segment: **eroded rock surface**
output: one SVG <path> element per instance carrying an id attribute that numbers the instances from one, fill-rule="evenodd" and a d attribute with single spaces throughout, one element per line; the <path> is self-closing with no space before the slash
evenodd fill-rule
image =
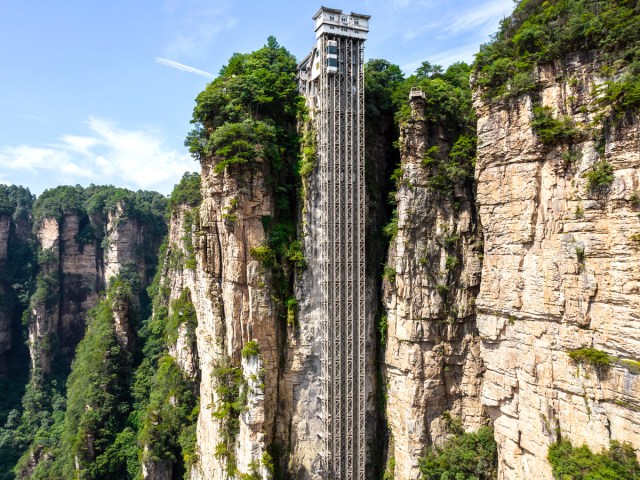
<path id="1" fill-rule="evenodd" d="M 419 478 L 418 462 L 428 445 L 442 442 L 448 433 L 446 412 L 461 419 L 465 428 L 475 430 L 485 422 L 479 396 L 483 369 L 475 320 L 475 299 L 480 283 L 482 245 L 472 190 L 459 187 L 453 195 L 435 192 L 428 184 L 428 172 L 422 164 L 424 154 L 428 147 L 442 144 L 442 133 L 424 122 L 424 99 L 412 99 L 412 117 L 401 133 L 401 159 L 402 177 L 399 182 L 397 196 L 398 232 L 390 248 L 386 277 L 384 302 L 388 313 L 388 336 L 384 365 L 388 396 L 387 415 L 392 438 L 389 454 L 395 461 L 395 479 L 410 480 Z"/>
<path id="2" fill-rule="evenodd" d="M 567 353 L 586 346 L 606 352 L 616 361 L 640 359 L 640 321 L 638 317 L 640 274 L 638 247 L 632 236 L 640 231 L 640 222 L 634 201 L 640 180 L 640 128 L 636 119 L 626 118 L 605 133 L 591 134 L 586 127 L 594 118 L 592 88 L 603 80 L 598 77 L 598 66 L 578 58 L 565 62 L 564 69 L 548 67 L 539 72 L 542 84 L 541 105 L 550 107 L 555 117 L 569 116 L 583 132 L 573 145 L 544 146 L 532 128 L 533 108 L 531 97 L 524 97 L 506 104 L 485 102 L 479 95 L 474 99 L 479 118 L 478 129 L 477 196 L 485 243 L 481 290 L 476 302 L 478 312 L 477 323 L 482 340 L 481 355 L 486 368 L 481 398 L 493 421 L 499 449 L 499 475 L 501 479 L 551 479 L 551 468 L 546 459 L 549 445 L 561 435 L 577 445 L 586 444 L 595 451 L 608 447 L 611 439 L 640 446 L 640 377 L 629 368 L 614 364 L 604 369 L 574 363 Z M 612 164 L 616 177 L 607 194 L 591 194 L 585 174 L 601 159 Z"/>

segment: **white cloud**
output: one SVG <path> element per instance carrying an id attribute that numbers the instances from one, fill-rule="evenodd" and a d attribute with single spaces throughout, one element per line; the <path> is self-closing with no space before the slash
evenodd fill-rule
<path id="1" fill-rule="evenodd" d="M 396 9 L 405 9 L 410 7 L 412 9 L 421 8 L 427 8 L 432 6 L 433 2 L 429 0 L 392 0 L 392 6 Z"/>
<path id="2" fill-rule="evenodd" d="M 62 183 L 84 183 L 115 184 L 134 188 L 153 189 L 168 193 L 186 170 L 194 170 L 196 166 L 189 155 L 167 147 L 164 141 L 156 132 L 150 131 L 121 129 L 109 121 L 95 117 L 89 117 L 87 124 L 91 134 L 85 136 L 71 135 L 63 135 L 58 143 L 45 147 L 26 145 L 0 147 L 0 170 L 12 173 L 11 178 L 27 173 L 38 178 L 49 187 Z"/>
<path id="3" fill-rule="evenodd" d="M 154 132 L 136 131 L 128 131 L 119 129 L 107 121 L 90 116 L 88 123 L 90 129 L 97 134 L 97 138 L 100 146 L 104 147 L 105 151 L 102 156 L 95 159 L 96 166 L 100 167 L 104 174 L 111 172 L 122 181 L 132 182 L 142 188 L 154 188 L 158 185 L 169 182 L 176 183 L 185 171 L 194 169 L 194 162 L 189 155 L 166 148 L 163 141 Z"/>
<path id="4" fill-rule="evenodd" d="M 90 155 L 90 149 L 95 146 L 98 142 L 95 138 L 89 137 L 85 137 L 73 135 L 65 135 L 61 138 L 65 146 L 72 151 L 85 155 Z"/>
<path id="5" fill-rule="evenodd" d="M 183 64 L 160 57 L 155 58 L 156 63 L 157 63 L 179 70 L 190 73 L 192 73 L 209 78 L 214 78 L 215 76 L 214 74 Z"/>
<path id="6" fill-rule="evenodd" d="M 514 5 L 512 0 L 494 0 L 483 4 L 474 10 L 468 11 L 456 16 L 454 21 L 444 28 L 444 32 L 451 34 L 457 34 L 461 32 L 476 29 L 483 25 L 490 24 L 492 32 L 495 28 L 495 24 L 498 20 L 512 12 Z"/>
<path id="7" fill-rule="evenodd" d="M 182 3 L 169 2 L 165 3 L 165 11 L 170 19 L 171 28 L 175 33 L 165 49 L 166 56 L 176 58 L 196 58 L 201 57 L 211 49 L 214 38 L 220 33 L 234 27 L 237 23 L 237 19 L 230 14 L 230 0 L 218 0 L 212 9 L 210 0 L 190 0 Z"/>

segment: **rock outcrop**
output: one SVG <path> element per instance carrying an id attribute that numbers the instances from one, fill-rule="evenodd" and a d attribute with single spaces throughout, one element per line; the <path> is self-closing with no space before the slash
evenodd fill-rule
<path id="1" fill-rule="evenodd" d="M 586 58 L 570 58 L 539 70 L 540 104 L 551 109 L 554 118 L 566 117 L 582 131 L 571 144 L 544 145 L 532 127 L 533 102 L 529 95 L 506 103 L 490 103 L 477 94 L 475 100 L 478 122 L 477 198 L 484 237 L 484 258 L 481 289 L 476 301 L 478 329 L 482 339 L 481 354 L 486 369 L 481 399 L 493 421 L 499 449 L 499 475 L 500 479 L 552 478 L 547 458 L 548 447 L 561 436 L 577 445 L 586 444 L 595 451 L 607 448 L 611 439 L 640 446 L 640 378 L 636 364 L 640 354 L 640 325 L 637 313 L 640 281 L 635 236 L 640 230 L 636 201 L 640 175 L 640 127 L 635 117 L 628 116 L 603 130 L 590 130 L 589 123 L 595 120 L 593 88 L 601 82 L 598 63 Z M 600 160 L 612 165 L 615 177 L 607 192 L 594 192 L 585 176 Z M 583 347 L 609 354 L 611 365 L 598 367 L 585 362 L 577 363 L 568 354 Z"/>
<path id="2" fill-rule="evenodd" d="M 199 209 L 198 228 L 193 236 L 193 250 L 184 253 L 195 257 L 194 268 L 181 279 L 173 280 L 189 287 L 198 318 L 197 347 L 201 380 L 200 389 L 200 413 L 197 429 L 198 462 L 192 469 L 192 478 L 209 480 L 226 479 L 228 471 L 235 468 L 242 473 L 250 472 L 253 463 L 259 464 L 273 438 L 279 372 L 278 325 L 275 307 L 271 298 L 270 272 L 251 253 L 251 249 L 265 244 L 266 240 L 263 219 L 272 216 L 274 211 L 273 199 L 265 179 L 265 164 L 258 160 L 256 169 L 252 172 L 230 167 L 221 173 L 215 173 L 213 163 L 202 161 L 202 203 Z M 233 440 L 227 455 L 211 455 L 224 440 L 225 418 L 217 418 L 213 415 L 223 400 L 216 392 L 221 380 L 216 378 L 216 370 L 224 366 L 243 367 L 243 376 L 251 375 L 241 364 L 243 346 L 251 341 L 257 342 L 262 360 L 262 390 L 260 398 L 255 397 L 246 403 L 246 411 L 239 417 L 239 436 Z M 171 224 L 171 235 L 176 238 L 184 229 Z M 178 243 L 174 237 L 171 242 Z"/>
<path id="3" fill-rule="evenodd" d="M 125 270 L 130 273 L 138 275 L 139 288 L 144 288 L 150 282 L 150 274 L 153 270 L 160 237 L 146 232 L 147 225 L 134 218 L 128 218 L 119 205 L 114 211 L 105 213 L 103 218 L 92 219 L 82 214 L 65 214 L 60 219 L 45 217 L 40 223 L 35 236 L 40 247 L 39 262 L 40 270 L 37 290 L 32 300 L 29 327 L 29 341 L 33 368 L 38 368 L 45 374 L 50 371 L 53 358 L 60 354 L 70 362 L 77 346 L 84 334 L 86 312 L 97 304 L 99 292 L 103 290 L 111 278 Z M 103 242 L 99 237 L 83 238 L 81 232 L 86 230 L 89 221 L 92 231 L 105 230 Z"/>
<path id="4" fill-rule="evenodd" d="M 429 172 L 423 164 L 424 153 L 431 147 L 436 146 L 446 149 L 442 132 L 425 122 L 425 100 L 419 96 L 411 100 L 412 116 L 401 132 L 401 177 L 398 181 L 397 202 L 397 234 L 391 244 L 385 275 L 385 303 L 388 325 L 386 352 L 383 365 L 388 398 L 387 416 L 392 439 L 389 454 L 395 461 L 395 479 L 410 480 L 419 478 L 418 462 L 428 445 L 441 443 L 448 434 L 448 423 L 451 417 L 460 417 L 465 428 L 475 431 L 485 420 L 480 402 L 481 375 L 483 371 L 474 305 L 480 284 L 482 243 L 472 189 L 459 185 L 452 194 L 435 191 L 428 183 Z"/>
<path id="5" fill-rule="evenodd" d="M 11 349 L 12 343 L 12 338 L 11 313 L 9 310 L 9 305 L 3 305 L 4 301 L 0 306 L 0 360 L 0 372 L 4 371 L 4 355 Z M 2 269 L 6 261 L 10 234 L 11 218 L 9 215 L 0 215 L 0 269 Z M 0 298 L 4 299 L 8 297 L 7 286 L 0 284 Z"/>

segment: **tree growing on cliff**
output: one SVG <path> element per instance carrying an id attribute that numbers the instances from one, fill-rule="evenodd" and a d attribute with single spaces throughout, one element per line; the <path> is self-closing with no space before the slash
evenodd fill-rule
<path id="1" fill-rule="evenodd" d="M 496 478 L 497 470 L 497 449 L 492 427 L 481 427 L 476 433 L 466 433 L 459 431 L 450 438 L 441 446 L 433 446 L 429 448 L 426 455 L 420 462 L 420 469 L 422 473 L 422 480 L 456 480 L 460 479 L 479 480 L 492 480 Z"/>

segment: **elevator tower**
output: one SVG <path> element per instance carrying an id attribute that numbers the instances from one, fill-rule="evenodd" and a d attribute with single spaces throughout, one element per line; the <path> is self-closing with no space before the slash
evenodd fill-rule
<path id="1" fill-rule="evenodd" d="M 314 17 L 316 37 L 315 47 L 299 66 L 300 91 L 305 96 L 314 120 L 317 135 L 321 207 L 320 244 L 322 274 L 323 341 L 322 364 L 324 432 L 323 478 L 329 480 L 365 480 L 365 403 L 366 399 L 365 364 L 365 210 L 364 141 L 364 74 L 363 53 L 369 27 L 369 16 L 322 7 Z"/>

